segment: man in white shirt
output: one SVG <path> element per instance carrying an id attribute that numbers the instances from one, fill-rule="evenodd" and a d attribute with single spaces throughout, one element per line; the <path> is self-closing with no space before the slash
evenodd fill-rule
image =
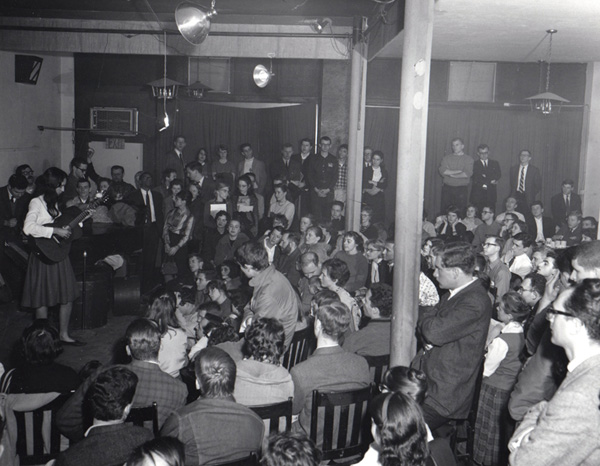
<path id="1" fill-rule="evenodd" d="M 544 207 L 542 201 L 534 201 L 531 205 L 532 218 L 528 219 L 528 227 L 529 231 L 534 238 L 534 242 L 545 242 L 545 238 L 551 238 L 555 233 L 555 224 L 551 218 L 543 215 L 544 211 Z"/>
<path id="2" fill-rule="evenodd" d="M 514 235 L 510 251 L 505 254 L 503 261 L 508 265 L 511 272 L 522 277 L 523 278 L 531 272 L 533 267 L 529 256 L 533 242 L 532 237 L 527 233 L 521 233 Z"/>

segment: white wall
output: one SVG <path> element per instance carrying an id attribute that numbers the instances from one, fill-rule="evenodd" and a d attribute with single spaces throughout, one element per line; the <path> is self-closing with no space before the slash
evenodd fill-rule
<path id="1" fill-rule="evenodd" d="M 70 127 L 74 116 L 74 91 L 73 58 L 64 56 L 38 55 L 44 59 L 37 84 L 33 85 L 15 83 L 15 52 L 0 52 L 0 84 L 2 99 L 2 107 L 0 111 L 0 185 L 4 185 L 17 166 L 26 163 L 32 166 L 37 176 L 50 166 L 59 166 L 65 168 L 73 153 L 72 132 L 47 131 L 41 132 L 37 129 L 38 125 L 58 127 L 65 126 Z"/>
<path id="2" fill-rule="evenodd" d="M 582 143 L 580 167 L 580 194 L 582 195 L 584 216 L 594 216 L 596 220 L 600 218 L 600 184 L 598 180 L 600 173 L 600 122 L 600 62 L 589 63 L 587 69 L 584 120 L 582 135 Z"/>
<path id="3" fill-rule="evenodd" d="M 124 176 L 125 181 L 135 186 L 134 181 L 134 177 L 135 173 L 142 170 L 143 162 L 143 143 L 125 143 L 124 149 L 108 149 L 105 142 L 93 141 L 88 145 L 93 148 L 95 152 L 93 159 L 94 168 L 99 175 L 107 178 L 111 178 L 110 173 L 110 167 L 114 165 L 122 165 L 125 171 Z"/>

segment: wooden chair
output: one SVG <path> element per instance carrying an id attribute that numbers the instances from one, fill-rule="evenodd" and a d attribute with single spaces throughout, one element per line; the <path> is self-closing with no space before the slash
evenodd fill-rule
<path id="1" fill-rule="evenodd" d="M 292 422 L 292 416 L 293 398 L 290 397 L 287 401 L 272 404 L 255 406 L 250 406 L 250 409 L 256 413 L 265 423 L 265 437 L 272 433 L 283 432 L 287 432 L 291 430 Z M 281 419 L 285 420 L 285 425 L 283 429 L 281 427 Z"/>
<path id="2" fill-rule="evenodd" d="M 244 458 L 224 463 L 216 463 L 215 466 L 259 466 L 260 463 L 259 458 L 257 453 L 253 452 L 250 455 Z"/>
<path id="3" fill-rule="evenodd" d="M 368 361 L 371 377 L 371 381 L 374 383 L 377 391 L 379 386 L 382 382 L 384 374 L 388 369 L 390 365 L 390 355 L 389 354 L 385 355 L 375 356 L 371 356 L 365 355 L 364 358 Z"/>
<path id="4" fill-rule="evenodd" d="M 313 391 L 310 433 L 311 438 L 323 452 L 322 460 L 335 460 L 364 454 L 368 448 L 371 441 L 369 415 L 368 411 L 374 388 L 372 384 L 368 387 L 361 389 L 343 392 L 325 392 Z"/>
<path id="5" fill-rule="evenodd" d="M 290 346 L 282 358 L 282 366 L 286 368 L 289 371 L 292 367 L 308 358 L 308 357 L 314 350 L 316 343 L 312 326 L 309 326 L 304 329 L 295 332 Z"/>
<path id="6" fill-rule="evenodd" d="M 57 412 L 71 395 L 71 392 L 60 395 L 52 401 L 41 407 L 32 411 L 14 411 L 17 425 L 17 433 L 16 450 L 20 460 L 20 465 L 30 465 L 45 464 L 58 457 L 61 450 L 61 445 L 65 445 L 66 450 L 67 443 L 66 439 L 62 437 L 55 423 L 55 417 Z"/>
<path id="7" fill-rule="evenodd" d="M 152 430 L 155 437 L 159 437 L 159 429 L 158 418 L 157 403 L 153 401 L 152 405 L 147 406 L 143 407 L 139 407 L 131 408 L 130 413 L 124 422 L 130 422 L 137 426 L 144 427 L 144 423 L 151 421 L 152 423 Z"/>

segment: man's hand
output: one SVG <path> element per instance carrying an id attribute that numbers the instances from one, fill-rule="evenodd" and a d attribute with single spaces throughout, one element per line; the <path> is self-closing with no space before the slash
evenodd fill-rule
<path id="1" fill-rule="evenodd" d="M 5 226 L 12 228 L 16 227 L 17 223 L 17 219 L 16 218 L 12 218 L 4 222 Z"/>

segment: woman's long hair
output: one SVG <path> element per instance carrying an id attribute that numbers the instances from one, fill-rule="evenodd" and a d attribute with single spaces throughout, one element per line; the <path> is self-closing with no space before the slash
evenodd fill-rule
<path id="1" fill-rule="evenodd" d="M 52 217 L 56 217 L 60 214 L 57 206 L 58 196 L 56 190 L 67 177 L 67 174 L 62 170 L 56 167 L 49 167 L 42 175 L 37 178 L 36 183 L 37 195 L 42 195 L 45 202 L 46 202 L 48 211 Z"/>
<path id="2" fill-rule="evenodd" d="M 241 195 L 238 185 L 239 181 L 243 181 L 247 184 L 248 188 L 247 193 L 246 195 L 250 197 L 255 197 L 254 192 L 254 188 L 253 183 L 250 177 L 246 174 L 244 174 L 237 179 L 235 185 L 234 193 L 235 197 L 240 197 Z"/>
<path id="3" fill-rule="evenodd" d="M 373 400 L 371 407 L 371 414 L 377 430 L 377 439 L 380 449 L 379 459 L 382 466 L 424 466 L 429 455 L 426 426 L 421 409 L 415 400 L 401 393 L 388 393 L 380 395 Z"/>
<path id="4" fill-rule="evenodd" d="M 146 316 L 148 318 L 155 321 L 158 325 L 161 336 L 166 334 L 170 327 L 173 328 L 180 328 L 180 326 L 175 315 L 176 305 L 176 298 L 173 292 L 161 292 L 154 297 Z"/>

